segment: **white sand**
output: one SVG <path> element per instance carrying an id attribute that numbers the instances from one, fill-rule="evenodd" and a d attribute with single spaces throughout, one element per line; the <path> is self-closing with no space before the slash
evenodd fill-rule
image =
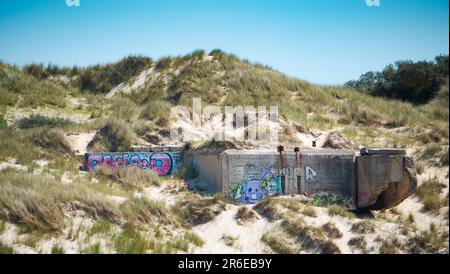
<path id="1" fill-rule="evenodd" d="M 73 151 L 78 155 L 84 155 L 87 151 L 87 147 L 88 145 L 96 135 L 96 131 L 91 131 L 93 132 L 83 133 L 76 133 L 67 135 L 66 138 L 68 140 L 72 150 Z"/>

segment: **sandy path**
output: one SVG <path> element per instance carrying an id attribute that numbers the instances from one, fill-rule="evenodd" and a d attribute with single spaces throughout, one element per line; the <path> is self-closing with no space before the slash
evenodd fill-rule
<path id="1" fill-rule="evenodd" d="M 94 137 L 96 133 L 96 131 L 91 131 L 93 132 L 84 133 L 80 133 L 70 134 L 66 136 L 66 138 L 69 142 L 73 151 L 78 155 L 82 155 L 86 153 L 87 151 L 87 147 Z"/>
<path id="2" fill-rule="evenodd" d="M 237 224 L 235 217 L 239 207 L 234 205 L 227 205 L 227 209 L 218 216 L 212 221 L 208 223 L 194 227 L 193 231 L 201 237 L 205 241 L 205 245 L 200 248 L 196 248 L 193 253 L 209 254 L 213 253 L 218 254 L 232 253 L 231 254 L 243 253 L 256 254 L 265 253 L 266 245 L 261 240 L 262 235 L 272 227 L 276 223 L 270 223 L 264 218 L 260 218 L 250 223 L 246 223 L 242 225 Z M 234 246 L 228 246 L 222 238 L 224 235 L 228 235 L 237 238 Z"/>

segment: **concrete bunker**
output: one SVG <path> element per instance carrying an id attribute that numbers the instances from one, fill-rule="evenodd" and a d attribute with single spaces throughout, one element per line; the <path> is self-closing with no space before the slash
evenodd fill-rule
<path id="1" fill-rule="evenodd" d="M 296 148 L 291 151 L 285 151 L 282 147 L 277 150 L 229 150 L 208 152 L 204 151 L 196 151 L 184 153 L 184 165 L 189 165 L 196 170 L 200 177 L 210 184 L 214 191 L 223 193 L 232 200 L 236 202 L 253 204 L 267 196 L 276 195 L 302 194 L 311 197 L 320 204 L 340 204 L 351 210 L 363 209 L 372 210 L 379 210 L 394 207 L 415 192 L 417 186 L 415 166 L 412 158 L 406 156 L 406 151 L 399 149 L 375 149 L 363 148 L 358 156 L 353 150 L 319 149 L 302 149 Z"/>
<path id="2" fill-rule="evenodd" d="M 406 156 L 405 151 L 400 149 L 362 149 L 358 156 L 353 150 L 321 149 L 304 149 L 296 148 L 291 151 L 285 151 L 281 145 L 277 150 L 242 150 L 232 149 L 183 151 L 182 147 L 134 147 L 132 152 L 110 153 L 86 153 L 85 158 L 85 169 L 94 172 L 97 165 L 106 165 L 113 168 L 120 166 L 130 166 L 154 170 L 159 176 L 172 176 L 182 166 L 195 170 L 201 180 L 206 181 L 213 192 L 222 192 L 231 200 L 238 203 L 253 204 L 268 196 L 302 194 L 312 198 L 319 204 L 340 204 L 351 210 L 378 210 L 394 207 L 415 192 L 417 186 L 415 166 L 412 158 Z"/>

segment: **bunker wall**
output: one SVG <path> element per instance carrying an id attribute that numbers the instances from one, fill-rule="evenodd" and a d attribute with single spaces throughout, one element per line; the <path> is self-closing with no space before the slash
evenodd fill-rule
<path id="1" fill-rule="evenodd" d="M 85 155 L 86 167 L 88 171 L 93 172 L 99 165 L 105 165 L 112 168 L 116 168 L 120 166 L 131 166 L 143 169 L 150 169 L 155 171 L 160 176 L 164 176 L 173 175 L 182 164 L 182 159 L 181 161 L 182 153 L 179 151 L 173 151 L 171 152 L 116 152 L 94 153 L 88 153 Z"/>

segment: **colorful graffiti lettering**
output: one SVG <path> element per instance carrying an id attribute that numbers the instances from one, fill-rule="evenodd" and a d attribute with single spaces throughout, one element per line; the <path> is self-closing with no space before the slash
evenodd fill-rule
<path id="1" fill-rule="evenodd" d="M 180 156 L 178 152 L 158 153 L 148 152 L 150 153 L 98 153 L 86 154 L 87 169 L 91 172 L 95 171 L 96 167 L 99 165 L 105 165 L 112 168 L 115 168 L 119 166 L 132 166 L 144 169 L 152 169 L 160 176 L 164 176 L 173 174 L 180 160 Z"/>
<path id="2" fill-rule="evenodd" d="M 278 174 L 278 171 L 274 171 L 271 165 L 265 164 L 260 164 L 256 162 L 250 162 L 245 166 L 244 173 L 244 177 L 242 182 L 235 185 L 230 192 L 233 200 L 243 203 L 252 204 L 256 203 L 265 197 L 271 195 L 282 195 L 284 191 L 282 187 L 282 176 Z"/>

